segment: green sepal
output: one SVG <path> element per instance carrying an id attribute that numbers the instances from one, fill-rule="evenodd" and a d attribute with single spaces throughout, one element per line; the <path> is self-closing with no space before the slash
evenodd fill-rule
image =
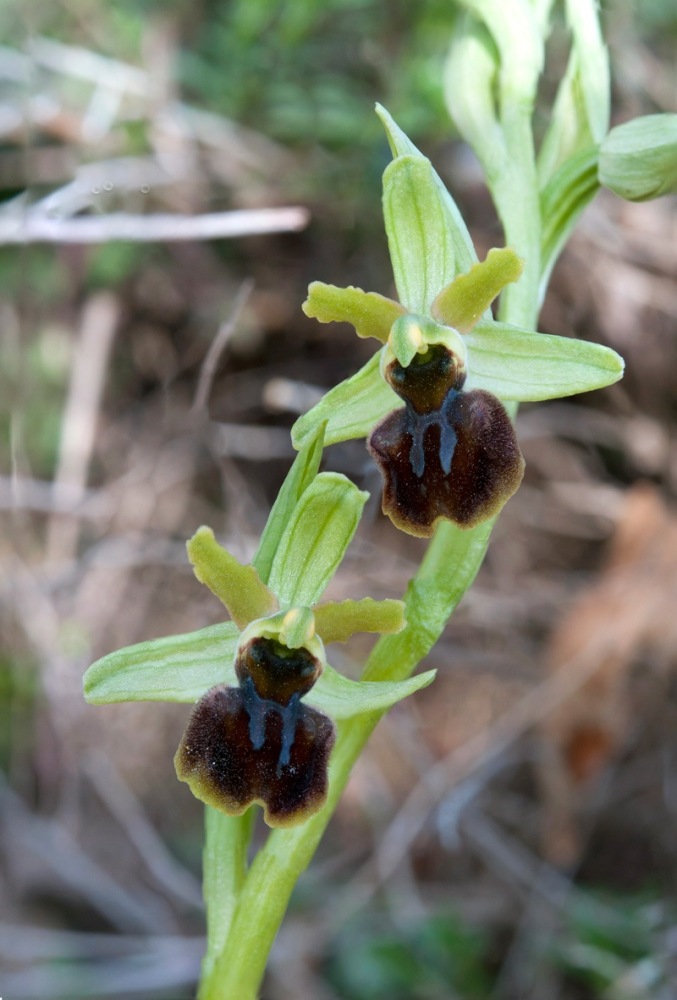
<path id="1" fill-rule="evenodd" d="M 317 683 L 303 700 L 337 721 L 368 713 L 384 712 L 397 702 L 432 683 L 437 672 L 433 670 L 415 676 L 403 681 L 360 682 L 349 679 L 327 664 Z"/>
<path id="2" fill-rule="evenodd" d="M 439 176 L 428 161 L 395 122 L 388 112 L 380 104 L 376 104 L 376 112 L 385 129 L 389 144 L 394 157 L 413 156 L 419 158 L 428 165 L 434 190 L 432 193 L 437 196 L 438 215 L 444 220 L 446 227 L 446 236 L 451 242 L 453 249 L 452 259 L 448 263 L 452 271 L 434 291 L 434 295 L 445 284 L 451 281 L 458 274 L 468 270 L 477 260 L 476 252 L 466 225 L 456 204 Z M 408 305 L 402 298 L 403 305 Z"/>
<path id="3" fill-rule="evenodd" d="M 459 275 L 437 295 L 432 304 L 431 312 L 434 319 L 461 332 L 467 332 L 475 325 L 507 284 L 517 281 L 523 272 L 524 262 L 511 248 L 494 248 L 489 251 L 485 260 L 477 263 L 468 272 Z"/>
<path id="4" fill-rule="evenodd" d="M 405 312 L 403 306 L 393 300 L 373 292 L 365 292 L 361 289 L 352 286 L 342 288 L 316 281 L 310 284 L 307 298 L 302 307 L 305 314 L 323 323 L 336 322 L 345 322 L 351 324 L 359 337 L 366 338 L 372 337 L 385 344 L 394 321 Z"/>
<path id="5" fill-rule="evenodd" d="M 357 373 L 333 388 L 321 399 L 319 403 L 296 421 L 291 430 L 293 446 L 297 448 L 303 447 L 319 425 L 326 422 L 325 446 L 355 438 L 364 437 L 389 413 L 402 406 L 402 402 L 381 376 L 379 370 L 381 351 L 377 352 Z"/>
<path id="6" fill-rule="evenodd" d="M 237 626 L 242 629 L 252 621 L 272 614 L 278 606 L 275 596 L 263 582 L 254 566 L 242 564 L 216 541 L 212 528 L 202 526 L 187 543 L 188 556 L 197 579 L 206 586 L 226 607 Z"/>
<path id="7" fill-rule="evenodd" d="M 283 609 L 299 606 L 312 607 L 318 600 L 341 561 L 358 525 L 368 494 L 361 491 L 345 476 L 335 473 L 321 473 L 303 493 L 291 515 L 274 557 L 269 578 L 270 587 L 277 595 Z"/>
<path id="8" fill-rule="evenodd" d="M 360 632 L 391 634 L 399 632 L 405 625 L 405 606 L 402 601 L 389 599 L 378 601 L 368 598 L 358 600 L 349 600 L 322 603 L 315 608 L 315 628 L 325 644 L 332 642 L 345 642 L 354 634 Z"/>
<path id="9" fill-rule="evenodd" d="M 539 333 L 528 332 L 506 324 L 494 322 L 479 324 L 464 337 L 468 352 L 468 378 L 464 388 L 473 389 L 479 386 L 504 400 L 533 401 L 555 398 L 593 390 L 612 384 L 622 377 L 624 366 L 623 359 L 610 348 L 594 343 Z"/>
<path id="10" fill-rule="evenodd" d="M 622 198 L 632 201 L 644 201 L 677 192 L 677 114 L 664 113 L 636 118 L 612 129 L 601 143 L 599 158 L 599 182 Z"/>
<path id="11" fill-rule="evenodd" d="M 402 156 L 394 160 L 386 169 L 383 176 L 383 210 L 392 267 L 399 298 L 408 313 L 429 314 L 432 303 L 439 290 L 450 283 L 460 270 L 457 258 L 452 219 L 440 194 L 432 166 L 428 160 L 419 156 Z"/>
<path id="12" fill-rule="evenodd" d="M 85 701 L 91 704 L 100 704 L 137 701 L 195 702 L 209 688 L 221 683 L 235 683 L 234 661 L 239 641 L 239 631 L 234 622 L 225 622 L 185 634 L 170 636 L 144 642 L 115 651 L 98 660 L 88 668 L 83 679 Z"/>
<path id="13" fill-rule="evenodd" d="M 293 511 L 301 496 L 314 480 L 318 472 L 323 452 L 326 421 L 321 418 L 314 422 L 304 439 L 303 444 L 284 481 L 272 508 L 260 541 L 258 550 L 252 562 L 263 581 L 267 582 L 270 574 L 270 570 L 278 545 Z"/>

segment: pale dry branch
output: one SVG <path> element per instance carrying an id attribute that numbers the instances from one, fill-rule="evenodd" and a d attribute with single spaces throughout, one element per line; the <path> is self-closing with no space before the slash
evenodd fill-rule
<path id="1" fill-rule="evenodd" d="M 256 209 L 188 216 L 173 214 L 138 215 L 122 213 L 58 220 L 51 219 L 28 212 L 21 218 L 0 218 L 0 244 L 56 243 L 73 244 L 94 244 L 121 241 L 144 243 L 220 239 L 279 232 L 298 231 L 307 225 L 310 213 L 303 207 Z"/>

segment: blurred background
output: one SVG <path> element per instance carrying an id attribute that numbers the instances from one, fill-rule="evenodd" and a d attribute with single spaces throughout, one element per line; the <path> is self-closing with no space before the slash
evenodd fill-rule
<path id="1" fill-rule="evenodd" d="M 449 0 L 293 0 L 171 0 L 107 4 L 84 0 L 0 7 L 0 993 L 6 998 L 185 1000 L 193 995 L 205 933 L 200 884 L 202 808 L 174 775 L 172 759 L 189 707 L 150 703 L 88 708 L 81 697 L 81 675 L 92 660 L 121 645 L 218 622 L 220 605 L 192 578 L 184 540 L 206 522 L 239 558 L 248 559 L 293 456 L 287 429 L 323 392 L 358 368 L 372 351 L 345 327 L 320 327 L 299 310 L 313 278 L 393 293 L 380 207 L 380 175 L 391 157 L 372 106 L 379 99 L 433 161 L 463 210 L 480 254 L 503 240 L 476 162 L 453 132 L 442 97 L 442 68 L 458 8 Z M 435 686 L 400 705 L 378 726 L 276 943 L 263 995 L 268 1000 L 664 1000 L 677 997 L 677 441 L 677 202 L 673 199 L 631 206 L 605 193 L 589 209 L 556 269 L 539 327 L 548 332 L 600 341 L 625 354 L 625 381 L 595 394 L 521 408 L 517 427 L 527 463 L 526 481 L 502 514 L 484 568 L 425 665 L 440 670 Z M 603 4 L 614 75 L 613 122 L 677 106 L 677 11 L 672 0 Z M 399 534 L 379 513 L 379 476 L 360 441 L 328 449 L 324 467 L 344 472 L 373 497 L 330 596 L 399 597 L 423 552 L 423 542 Z M 549 100 L 566 63 L 566 35 L 556 30 L 542 94 Z M 329 652 L 337 668 L 355 676 L 370 643 L 359 639 Z M 182 240 L 169 241 L 157 215 L 182 214 Z M 19 242 L 20 223 L 36 242 Z"/>

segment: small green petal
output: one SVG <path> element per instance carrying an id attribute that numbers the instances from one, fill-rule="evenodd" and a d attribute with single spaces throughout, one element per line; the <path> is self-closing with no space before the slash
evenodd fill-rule
<path id="1" fill-rule="evenodd" d="M 273 558 L 291 515 L 302 494 L 314 480 L 318 472 L 323 452 L 326 422 L 321 419 L 315 422 L 305 437 L 303 444 L 283 483 L 271 511 L 260 541 L 257 553 L 253 560 L 253 564 L 264 582 L 268 581 Z"/>
<path id="2" fill-rule="evenodd" d="M 359 600 L 347 600 L 340 602 L 327 602 L 315 607 L 315 626 L 324 643 L 335 642 L 345 642 L 354 634 L 360 632 L 370 632 L 388 634 L 399 632 L 405 626 L 404 603 L 398 600 L 390 600 L 376 601 L 370 598 L 366 598 Z"/>
<path id="3" fill-rule="evenodd" d="M 434 679 L 436 671 L 432 670 L 415 676 L 404 681 L 386 682 L 359 682 L 350 680 L 328 665 L 311 691 L 304 700 L 309 704 L 336 720 L 347 719 L 357 715 L 375 712 L 383 712 L 402 699 L 429 685 Z"/>
<path id="4" fill-rule="evenodd" d="M 468 377 L 465 389 L 483 388 L 504 400 L 533 401 L 555 398 L 593 390 L 612 384 L 622 377 L 624 366 L 623 359 L 612 349 L 594 343 L 538 333 L 529 332 L 501 323 L 480 323 L 465 337 L 468 353 Z"/>
<path id="5" fill-rule="evenodd" d="M 225 549 L 216 542 L 213 531 L 203 525 L 187 543 L 188 554 L 198 580 L 207 586 L 224 605 L 239 628 L 244 628 L 253 620 L 267 616 L 277 610 L 276 596 L 266 587 L 254 566 L 242 564 Z"/>
<path id="6" fill-rule="evenodd" d="M 511 248 L 495 248 L 490 250 L 485 260 L 474 265 L 467 273 L 460 275 L 437 295 L 432 305 L 432 315 L 438 322 L 464 332 L 469 331 L 478 321 L 507 284 L 517 281 L 522 274 L 524 262 Z"/>
<path id="7" fill-rule="evenodd" d="M 208 689 L 218 684 L 236 684 L 234 661 L 239 641 L 239 630 L 233 622 L 225 622 L 185 634 L 163 637 L 124 648 L 108 654 L 91 665 L 85 673 L 83 681 L 85 699 L 90 705 L 134 701 L 163 701 L 192 703 L 202 696 Z"/>
<path id="8" fill-rule="evenodd" d="M 326 422 L 325 446 L 354 438 L 365 437 L 378 422 L 392 410 L 401 406 L 401 401 L 380 375 L 379 366 L 382 351 L 378 351 L 357 373 L 328 392 L 319 403 L 296 421 L 292 428 L 292 441 L 295 448 L 303 447 L 321 423 Z"/>
<path id="9" fill-rule="evenodd" d="M 377 293 L 364 291 L 354 287 L 342 288 L 317 281 L 310 284 L 307 299 L 301 307 L 306 315 L 323 323 L 336 322 L 347 322 L 353 326 L 358 336 L 364 338 L 372 337 L 385 344 L 394 321 L 405 312 L 404 308 L 398 303 Z"/>
<path id="10" fill-rule="evenodd" d="M 300 606 L 312 607 L 318 600 L 341 561 L 358 525 L 368 494 L 361 491 L 343 475 L 332 473 L 321 473 L 302 495 L 291 516 L 272 563 L 269 581 L 283 608 Z"/>

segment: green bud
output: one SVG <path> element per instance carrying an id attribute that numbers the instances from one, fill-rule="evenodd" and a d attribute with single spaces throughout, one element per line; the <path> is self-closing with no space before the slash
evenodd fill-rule
<path id="1" fill-rule="evenodd" d="M 632 201 L 644 201 L 677 192 L 677 114 L 665 113 L 638 118 L 618 126 L 610 131 L 601 144 L 598 169 L 600 183 L 622 198 Z"/>

